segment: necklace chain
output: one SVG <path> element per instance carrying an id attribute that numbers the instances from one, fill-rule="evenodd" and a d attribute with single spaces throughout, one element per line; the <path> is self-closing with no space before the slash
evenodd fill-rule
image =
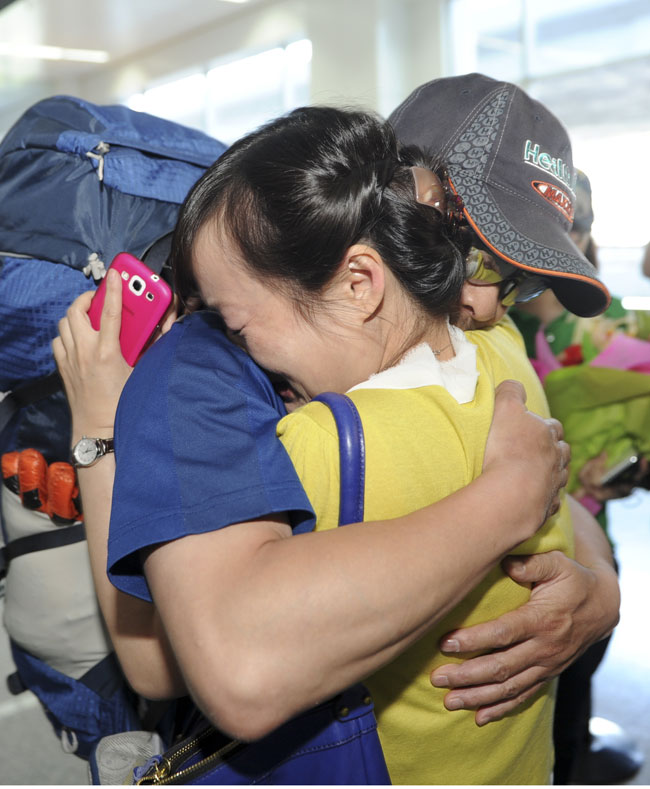
<path id="1" fill-rule="evenodd" d="M 437 356 L 438 355 L 452 346 L 451 340 L 448 344 L 443 347 L 439 349 L 431 349 L 433 354 Z"/>

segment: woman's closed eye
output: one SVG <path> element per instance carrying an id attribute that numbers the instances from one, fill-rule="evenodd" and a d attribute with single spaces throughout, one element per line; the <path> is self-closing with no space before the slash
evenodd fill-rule
<path id="1" fill-rule="evenodd" d="M 226 328 L 225 332 L 227 337 L 232 343 L 236 345 L 244 351 L 248 352 L 246 341 L 242 333 L 243 332 L 243 328 L 235 330 Z"/>
<path id="2" fill-rule="evenodd" d="M 220 311 L 217 307 L 213 306 L 209 308 L 219 319 L 221 326 L 222 331 L 230 338 L 234 340 L 236 338 L 240 336 L 243 331 L 244 327 L 236 328 L 237 329 L 232 328 L 228 325 Z"/>

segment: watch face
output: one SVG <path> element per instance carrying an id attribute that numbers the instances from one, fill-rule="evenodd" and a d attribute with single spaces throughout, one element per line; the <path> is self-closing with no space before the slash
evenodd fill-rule
<path id="1" fill-rule="evenodd" d="M 77 463 L 82 466 L 90 465 L 97 457 L 98 451 L 96 440 L 91 438 L 82 438 L 77 444 L 74 449 L 74 457 Z"/>

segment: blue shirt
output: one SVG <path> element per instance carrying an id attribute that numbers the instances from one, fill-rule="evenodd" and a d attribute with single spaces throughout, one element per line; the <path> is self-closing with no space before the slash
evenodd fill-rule
<path id="1" fill-rule="evenodd" d="M 207 532 L 274 513 L 287 512 L 295 533 L 312 531 L 315 522 L 313 510 L 284 448 L 276 436 L 276 422 L 287 412 L 266 376 L 248 356 L 225 338 L 214 313 L 200 312 L 186 317 L 150 348 L 136 366 L 125 387 L 117 410 L 115 440 L 116 466 L 108 549 L 108 571 L 110 580 L 118 589 L 146 600 L 151 600 L 139 557 L 141 549 L 191 534 Z"/>

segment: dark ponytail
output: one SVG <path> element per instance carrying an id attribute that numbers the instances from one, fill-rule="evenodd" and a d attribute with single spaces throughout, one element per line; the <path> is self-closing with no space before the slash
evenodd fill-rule
<path id="1" fill-rule="evenodd" d="M 334 275 L 347 249 L 355 243 L 366 243 L 376 249 L 408 294 L 429 315 L 438 317 L 455 311 L 464 278 L 464 253 L 452 239 L 447 221 L 436 209 L 416 202 L 411 166 L 433 167 L 433 163 L 413 147 L 400 149 L 391 126 L 369 113 L 322 107 L 299 108 L 239 140 L 203 175 L 184 203 L 175 234 L 172 255 L 177 290 L 184 304 L 190 308 L 196 304 L 198 293 L 192 271 L 192 250 L 197 234 L 207 220 L 217 220 L 252 272 L 285 285 L 302 305 L 319 294 Z"/>

